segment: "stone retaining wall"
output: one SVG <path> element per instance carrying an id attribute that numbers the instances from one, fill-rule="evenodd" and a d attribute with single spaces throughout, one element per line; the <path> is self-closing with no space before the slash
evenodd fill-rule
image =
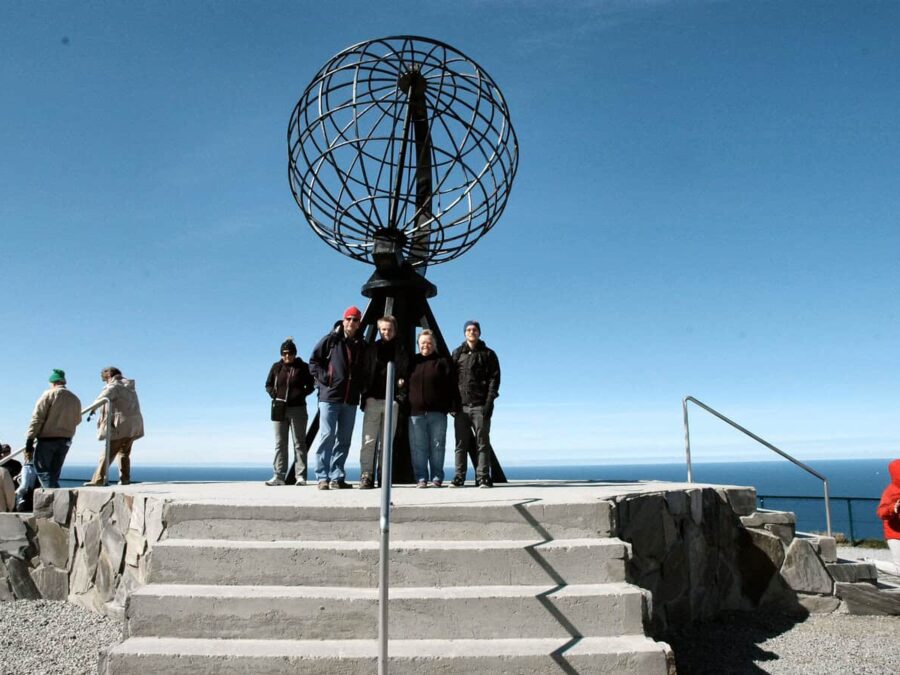
<path id="1" fill-rule="evenodd" d="M 106 615 L 120 616 L 123 612 L 127 592 L 146 581 L 148 546 L 162 535 L 162 506 L 159 500 L 101 490 L 36 490 L 33 514 L 0 513 L 0 600 L 45 598 L 55 600 L 66 600 Z"/>
<path id="2" fill-rule="evenodd" d="M 627 567 L 628 581 L 652 593 L 651 633 L 660 634 L 669 628 L 703 619 L 711 619 L 724 610 L 752 610 L 762 607 L 791 612 L 832 612 L 840 606 L 840 599 L 834 596 L 835 580 L 874 581 L 875 569 L 865 564 L 837 564 L 834 538 L 795 534 L 795 517 L 792 513 L 756 511 L 755 489 L 747 488 L 705 488 L 618 497 L 613 501 L 616 535 L 632 545 Z"/>

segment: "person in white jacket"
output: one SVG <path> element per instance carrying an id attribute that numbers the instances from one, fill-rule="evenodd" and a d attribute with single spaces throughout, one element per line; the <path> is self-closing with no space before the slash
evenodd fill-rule
<path id="1" fill-rule="evenodd" d="M 100 372 L 105 385 L 94 404 L 95 405 L 105 398 L 109 400 L 109 405 L 101 403 L 101 413 L 98 422 L 98 440 L 106 440 L 107 420 L 111 407 L 112 419 L 110 438 L 110 462 L 118 458 L 120 477 L 119 485 L 129 485 L 131 478 L 131 467 L 130 456 L 133 442 L 144 435 L 143 421 L 134 381 L 124 378 L 117 367 L 107 367 Z M 104 446 L 98 466 L 92 478 L 85 485 L 103 485 L 106 481 L 107 466 L 106 461 L 106 452 Z"/>

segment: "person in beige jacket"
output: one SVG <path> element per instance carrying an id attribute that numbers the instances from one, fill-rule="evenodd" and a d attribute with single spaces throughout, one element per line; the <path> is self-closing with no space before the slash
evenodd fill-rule
<path id="1" fill-rule="evenodd" d="M 124 378 L 120 370 L 114 366 L 101 370 L 101 378 L 106 384 L 91 407 L 100 405 L 101 414 L 98 423 L 98 440 L 106 440 L 108 408 L 112 406 L 112 419 L 110 439 L 110 462 L 118 458 L 120 485 L 129 485 L 131 478 L 131 467 L 130 456 L 133 442 L 144 435 L 143 421 L 134 381 Z M 104 446 L 98 466 L 91 480 L 83 485 L 102 485 L 106 483 L 107 466 L 106 461 L 106 452 Z M 109 407 L 101 400 L 105 398 L 110 401 Z"/>
<path id="2" fill-rule="evenodd" d="M 54 369 L 49 378 L 51 387 L 43 393 L 36 403 L 26 437 L 26 447 L 29 453 L 33 450 L 34 466 L 42 487 L 47 488 L 58 488 L 60 474 L 77 426 L 81 421 L 81 403 L 77 396 L 66 388 L 65 372 L 61 369 Z"/>

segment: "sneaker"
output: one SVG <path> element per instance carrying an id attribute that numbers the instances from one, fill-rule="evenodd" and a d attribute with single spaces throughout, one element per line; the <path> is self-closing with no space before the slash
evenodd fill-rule
<path id="1" fill-rule="evenodd" d="M 492 488 L 493 486 L 492 480 L 489 478 L 484 478 L 479 481 L 479 488 Z"/>
<path id="2" fill-rule="evenodd" d="M 332 480 L 330 484 L 330 489 L 335 490 L 352 489 L 352 486 L 343 479 L 337 480 Z"/>
<path id="3" fill-rule="evenodd" d="M 363 490 L 374 489 L 374 483 L 372 474 L 368 472 L 363 472 L 360 478 L 359 489 Z"/>
<path id="4" fill-rule="evenodd" d="M 432 481 L 432 483 L 433 487 L 437 488 L 441 488 L 442 486 L 442 481 L 438 479 L 436 479 Z"/>
<path id="5" fill-rule="evenodd" d="M 299 478 L 298 480 L 297 478 L 295 485 L 298 486 L 305 486 L 307 485 L 307 481 L 303 478 Z"/>
<path id="6" fill-rule="evenodd" d="M 270 486 L 282 486 L 286 484 L 283 478 L 276 475 L 269 480 L 265 481 L 265 485 Z"/>
<path id="7" fill-rule="evenodd" d="M 119 483 L 120 486 L 127 486 L 131 484 L 131 481 L 128 479 L 123 479 L 125 480 L 120 480 Z"/>
<path id="8" fill-rule="evenodd" d="M 424 479 L 422 480 L 418 480 L 417 484 L 417 488 L 426 488 L 428 487 L 428 483 Z"/>
<path id="9" fill-rule="evenodd" d="M 457 476 L 452 479 L 450 486 L 452 488 L 459 488 L 464 486 L 465 482 L 464 478 Z"/>
<path id="10" fill-rule="evenodd" d="M 329 490 L 329 482 L 326 480 L 321 480 L 319 481 L 318 482 L 318 489 L 321 490 Z"/>
<path id="11" fill-rule="evenodd" d="M 89 482 L 83 482 L 83 486 L 101 486 L 104 484 L 100 482 L 87 481 Z"/>

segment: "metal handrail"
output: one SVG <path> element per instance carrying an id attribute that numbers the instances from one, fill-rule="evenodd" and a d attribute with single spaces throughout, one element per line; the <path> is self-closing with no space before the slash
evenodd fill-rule
<path id="1" fill-rule="evenodd" d="M 831 501 L 841 501 L 846 502 L 847 507 L 848 527 L 848 537 L 851 544 L 855 544 L 858 541 L 855 536 L 853 506 L 853 502 L 866 502 L 879 503 L 881 499 L 872 497 L 860 497 L 830 496 Z M 822 497 L 803 495 L 763 495 L 757 494 L 757 500 L 761 507 L 765 507 L 765 499 L 780 500 L 821 500 Z"/>
<path id="2" fill-rule="evenodd" d="M 23 447 L 7 456 L 0 460 L 0 466 L 4 465 L 15 457 L 25 452 L 26 448 Z"/>
<path id="3" fill-rule="evenodd" d="M 112 425 L 112 405 L 109 398 L 104 397 L 98 399 L 91 405 L 80 411 L 80 416 L 89 415 L 88 419 L 90 419 L 90 415 L 97 409 L 104 405 L 108 405 L 109 409 L 106 422 L 106 454 L 107 478 L 104 485 L 108 485 L 108 471 L 110 459 L 110 440 Z M 15 457 L 25 452 L 27 448 L 23 447 L 0 460 L 0 467 Z"/>
<path id="4" fill-rule="evenodd" d="M 694 483 L 691 458 L 688 407 L 687 402 L 691 402 L 783 457 L 803 469 L 823 482 L 827 532 L 828 536 L 832 536 L 831 517 L 828 482 L 827 478 L 810 467 L 760 437 L 692 396 L 686 396 L 683 400 L 683 413 L 687 470 L 687 478 L 689 483 Z"/>
<path id="5" fill-rule="evenodd" d="M 388 675 L 388 601 L 389 579 L 389 549 L 392 466 L 395 365 L 394 361 L 389 361 L 386 370 L 385 410 L 382 443 L 382 461 L 380 524 L 379 580 L 379 615 L 378 634 L 379 638 L 378 671 L 379 675 Z"/>
<path id="6" fill-rule="evenodd" d="M 106 397 L 98 398 L 91 406 L 89 406 L 80 412 L 83 417 L 86 413 L 89 421 L 93 412 L 104 405 L 107 405 L 106 429 L 105 438 L 105 469 L 103 486 L 109 486 L 109 479 L 111 455 L 111 438 L 113 413 L 111 400 Z"/>

